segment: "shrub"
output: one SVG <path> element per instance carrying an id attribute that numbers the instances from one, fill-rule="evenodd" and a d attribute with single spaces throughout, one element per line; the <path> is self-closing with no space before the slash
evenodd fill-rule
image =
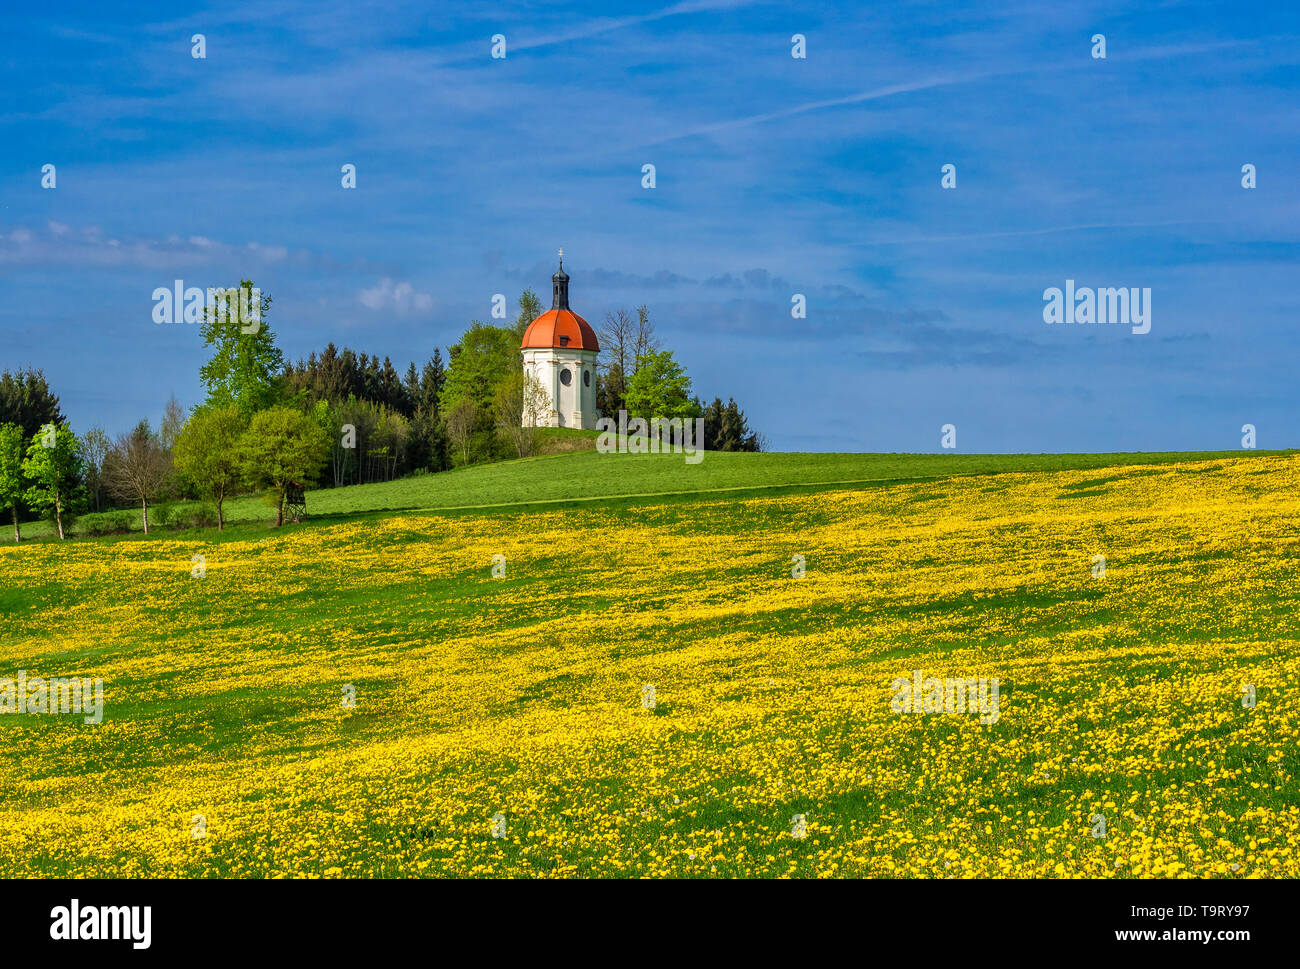
<path id="1" fill-rule="evenodd" d="M 211 527 L 217 525 L 217 517 L 214 506 L 202 504 L 179 510 L 175 514 L 172 522 L 175 527 L 185 529 Z"/>
<path id="2" fill-rule="evenodd" d="M 85 516 L 80 521 L 80 531 L 89 536 L 100 536 L 114 534 L 124 534 L 132 531 L 132 526 L 137 520 L 134 512 L 118 511 Z"/>

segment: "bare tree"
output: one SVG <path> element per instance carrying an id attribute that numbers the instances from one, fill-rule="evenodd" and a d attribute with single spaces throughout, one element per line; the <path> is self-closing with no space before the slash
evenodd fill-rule
<path id="1" fill-rule="evenodd" d="M 636 308 L 637 317 L 633 340 L 633 374 L 628 375 L 629 379 L 640 366 L 641 361 L 648 355 L 661 349 L 661 341 L 656 337 L 653 323 L 650 321 L 648 307 L 644 304 Z"/>
<path id="2" fill-rule="evenodd" d="M 123 500 L 138 501 L 141 505 L 143 530 L 147 534 L 149 529 L 148 516 L 149 502 L 158 496 L 165 486 L 172 471 L 171 454 L 162 444 L 158 436 L 149 429 L 147 421 L 143 421 L 130 433 L 119 436 L 105 457 L 102 472 L 104 485 L 110 493 Z"/>
<path id="3" fill-rule="evenodd" d="M 645 357 L 661 348 L 647 306 L 641 305 L 635 309 L 635 317 L 623 308 L 607 314 L 598 331 L 601 360 L 599 369 L 603 376 L 604 403 L 607 410 L 612 411 L 622 407 L 625 403 L 627 387 Z"/>
<path id="4" fill-rule="evenodd" d="M 622 406 L 626 392 L 627 382 L 631 375 L 628 371 L 629 364 L 634 364 L 635 325 L 629 313 L 622 308 L 607 314 L 603 324 L 599 327 L 598 336 L 600 347 L 600 370 L 603 374 L 603 383 L 606 407 L 610 410 L 615 410 Z"/>
<path id="5" fill-rule="evenodd" d="M 86 483 L 92 494 L 96 513 L 101 510 L 101 495 L 103 488 L 102 473 L 105 460 L 111 445 L 106 433 L 100 426 L 94 426 L 81 438 L 82 452 L 86 468 Z"/>
<path id="6" fill-rule="evenodd" d="M 478 414 L 478 409 L 472 400 L 466 397 L 456 404 L 448 413 L 446 419 L 447 432 L 452 443 L 462 454 L 462 463 L 468 463 L 470 445 Z"/>
<path id="7" fill-rule="evenodd" d="M 171 451 L 174 447 L 176 439 L 185 422 L 185 412 L 173 392 L 165 405 L 164 413 L 159 432 L 159 439 L 164 449 Z"/>

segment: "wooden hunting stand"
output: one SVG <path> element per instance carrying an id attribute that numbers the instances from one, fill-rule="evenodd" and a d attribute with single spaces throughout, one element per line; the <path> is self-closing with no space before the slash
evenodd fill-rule
<path id="1" fill-rule="evenodd" d="M 285 495 L 286 511 L 292 515 L 294 523 L 299 523 L 301 519 L 307 517 L 305 491 L 302 484 L 295 482 L 290 482 L 286 489 Z"/>

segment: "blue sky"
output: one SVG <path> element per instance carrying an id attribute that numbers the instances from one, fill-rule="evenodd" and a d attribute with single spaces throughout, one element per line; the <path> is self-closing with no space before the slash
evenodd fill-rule
<path id="1" fill-rule="evenodd" d="M 335 341 L 407 364 L 453 342 L 471 319 L 489 319 L 493 293 L 547 292 L 557 247 L 564 246 L 573 308 L 595 325 L 610 310 L 644 303 L 704 397 L 734 395 L 777 450 L 937 451 L 942 423 L 957 425 L 959 451 L 1086 451 L 1238 448 L 1244 422 L 1257 425 L 1259 447 L 1300 447 L 1296 364 L 1300 315 L 1300 12 L 1291 5 L 1089 3 L 821 5 L 696 1 L 662 5 L 328 3 L 169 4 L 165 16 L 138 4 L 103 2 L 12 9 L 0 45 L 0 367 L 43 367 L 78 432 L 97 422 L 113 433 L 160 412 L 170 392 L 187 405 L 201 400 L 199 328 L 153 324 L 151 292 L 178 279 L 205 288 L 251 277 L 276 300 L 269 321 L 291 359 Z M 1080 285 L 1151 288 L 1152 330 L 1044 324 L 1043 291 L 1072 278 Z M 357 189 L 340 187 L 342 164 L 357 165 Z M 807 296 L 807 319 L 791 318 L 792 294 Z M 957 188 L 940 187 L 942 165 L 956 165 Z M 41 188 L 42 165 L 56 165 L 57 188 Z M 191 57 L 192 34 L 205 34 L 207 58 Z M 791 57 L 793 34 L 807 36 L 807 58 Z M 1242 188 L 1242 165 L 1256 165 L 1257 188 Z M 1091 57 L 1093 34 L 1106 35 L 1106 59 Z M 489 56 L 495 33 L 506 35 L 506 58 Z M 645 163 L 656 165 L 657 187 L 640 186 Z"/>

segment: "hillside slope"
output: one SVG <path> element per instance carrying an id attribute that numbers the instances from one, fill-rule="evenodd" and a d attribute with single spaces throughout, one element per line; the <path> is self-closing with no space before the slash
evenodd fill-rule
<path id="1" fill-rule="evenodd" d="M 367 513 L 396 510 L 510 507 L 541 502 L 566 502 L 636 496 L 662 497 L 753 489 L 781 489 L 1010 472 L 1075 470 L 1212 460 L 1250 461 L 1286 453 L 1265 451 L 1129 453 L 1042 455 L 755 453 L 708 452 L 700 464 L 687 464 L 683 455 L 602 454 L 586 451 L 474 466 L 443 473 L 404 478 L 392 482 L 311 490 L 307 498 L 310 516 L 340 519 Z M 266 522 L 274 516 L 261 497 L 228 500 L 225 513 L 231 522 Z M 48 536 L 53 532 L 46 522 L 24 525 L 27 537 Z M 138 528 L 138 514 L 127 511 L 116 516 Z M 87 516 L 72 534 L 83 534 L 97 516 Z"/>
<path id="2" fill-rule="evenodd" d="M 708 452 L 698 464 L 688 464 L 682 455 L 626 455 L 586 451 L 470 467 L 450 472 L 340 489 L 317 489 L 311 493 L 311 508 L 321 514 L 390 509 L 444 509 L 638 495 L 651 495 L 937 477 L 959 474 L 984 474 L 1012 471 L 1065 470 L 1242 458 L 1243 452 L 1045 455 L 741 453 Z M 265 506 L 255 499 L 236 504 L 237 517 L 266 517 Z M 1249 452 L 1246 458 L 1275 452 Z"/>
<path id="3" fill-rule="evenodd" d="M 76 541 L 0 548 L 0 654 L 7 675 L 102 677 L 103 725 L 65 714 L 0 715 L 0 872 L 18 875 L 607 875 L 1224 876 L 1300 876 L 1300 649 L 1300 473 L 1293 458 L 1252 458 L 1092 471 L 982 475 L 861 489 L 483 513 L 408 513 L 224 540 Z M 896 677 L 997 678 L 998 716 L 895 712 Z"/>

